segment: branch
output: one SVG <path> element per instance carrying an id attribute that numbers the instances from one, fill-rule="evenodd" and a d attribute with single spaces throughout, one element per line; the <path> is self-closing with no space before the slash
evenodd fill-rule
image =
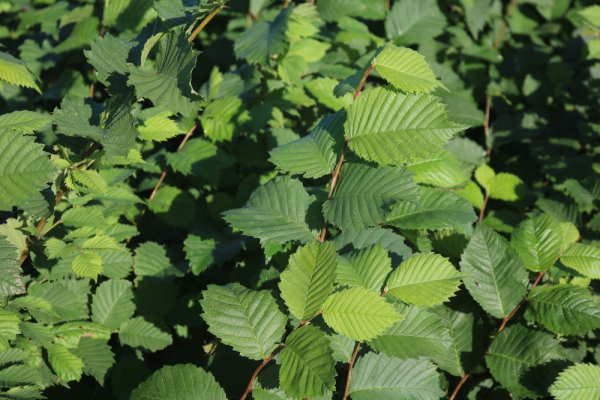
<path id="1" fill-rule="evenodd" d="M 198 35 L 204 28 L 214 17 L 220 10 L 222 6 L 217 6 L 211 12 L 198 26 L 192 33 L 189 37 L 188 40 L 190 43 L 193 42 Z"/>
<path id="2" fill-rule="evenodd" d="M 478 224 L 481 224 L 484 217 L 486 208 L 489 200 L 489 192 L 488 194 L 486 190 L 486 193 L 482 207 L 480 211 L 478 222 Z"/>
<path id="3" fill-rule="evenodd" d="M 275 356 L 277 354 L 285 347 L 285 343 L 281 343 L 273 352 L 269 357 L 263 360 L 263 361 L 255 371 L 252 376 L 250 381 L 245 391 L 240 400 L 245 400 L 248 395 L 253 389 L 253 385 L 255 380 L 260 372 Z"/>
<path id="4" fill-rule="evenodd" d="M 345 157 L 345 153 L 347 149 L 347 140 L 344 145 L 335 169 L 333 173 L 327 200 L 329 200 L 332 198 L 333 192 L 339 180 L 339 176 L 343 162 Z M 354 95 L 354 101 L 358 98 L 367 79 L 374 66 L 372 63 L 369 68 L 366 72 L 357 90 Z M 324 242 L 328 226 L 328 222 L 326 219 L 321 230 L 321 232 L 317 240 L 320 242 Z"/>
<path id="5" fill-rule="evenodd" d="M 502 37 L 508 25 L 507 19 L 510 17 L 516 5 L 516 0 L 511 0 L 511 2 L 508 7 L 503 20 L 493 44 L 494 49 L 498 49 L 501 43 Z"/>
<path id="6" fill-rule="evenodd" d="M 490 133 L 489 124 L 490 115 L 491 101 L 491 95 L 487 92 L 486 97 L 485 113 L 484 124 L 484 129 L 486 149 L 486 153 L 488 161 L 489 162 L 491 155 L 491 148 L 489 142 Z"/>
<path id="7" fill-rule="evenodd" d="M 357 356 L 361 346 L 361 342 L 357 342 L 353 355 L 350 361 L 349 362 L 349 368 L 347 376 L 347 378 L 343 400 L 347 399 L 349 395 L 349 391 L 350 381 L 354 363 L 355 363 Z"/>

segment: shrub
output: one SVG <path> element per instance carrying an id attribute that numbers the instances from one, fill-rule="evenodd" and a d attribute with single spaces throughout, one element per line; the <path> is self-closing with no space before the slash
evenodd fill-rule
<path id="1" fill-rule="evenodd" d="M 523 398 L 600 399 L 600 318 L 599 109 L 600 7 L 587 0 L 518 1 L 484 0 L 321 0 L 306 2 L 195 0 L 16 0 L 1 1 L 0 104 L 0 397 L 10 399 L 66 398 L 169 399 L 356 399 Z"/>

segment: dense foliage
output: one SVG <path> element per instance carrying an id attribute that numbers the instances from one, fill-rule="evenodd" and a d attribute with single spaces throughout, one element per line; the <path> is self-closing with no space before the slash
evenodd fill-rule
<path id="1" fill-rule="evenodd" d="M 585 400 L 600 398 L 600 34 L 600 7 L 591 0 L 285 0 L 0 0 L 0 399 L 304 399 L 476 399 L 545 398 Z"/>

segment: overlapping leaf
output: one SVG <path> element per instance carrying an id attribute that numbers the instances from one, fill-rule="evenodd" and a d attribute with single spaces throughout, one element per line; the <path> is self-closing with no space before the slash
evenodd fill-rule
<path id="1" fill-rule="evenodd" d="M 600 367 L 596 365 L 582 363 L 573 366 L 562 372 L 556 381 L 549 390 L 556 400 L 585 400 L 600 397 Z"/>
<path id="2" fill-rule="evenodd" d="M 386 250 L 379 244 L 374 244 L 363 249 L 354 251 L 341 257 L 338 266 L 336 280 L 337 284 L 352 286 L 362 287 L 380 292 L 385 279 L 391 271 L 391 261 Z"/>
<path id="3" fill-rule="evenodd" d="M 561 257 L 561 262 L 565 265 L 576 270 L 585 276 L 594 279 L 600 279 L 600 248 L 590 245 L 577 243 L 573 243 L 565 249 Z"/>

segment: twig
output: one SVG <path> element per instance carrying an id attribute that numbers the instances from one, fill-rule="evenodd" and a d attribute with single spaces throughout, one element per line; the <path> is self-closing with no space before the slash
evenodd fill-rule
<path id="1" fill-rule="evenodd" d="M 491 157 L 491 147 L 489 142 L 490 136 L 489 121 L 490 117 L 491 99 L 491 95 L 487 92 L 486 97 L 485 113 L 484 124 L 484 130 L 486 145 L 486 152 L 488 161 L 488 163 Z"/>
<path id="2" fill-rule="evenodd" d="M 485 210 L 487 206 L 489 199 L 489 193 L 486 192 L 486 193 L 482 207 L 480 211 L 478 222 L 480 224 L 481 224 L 485 214 Z"/>
<path id="3" fill-rule="evenodd" d="M 268 358 L 264 359 L 262 363 L 259 366 L 254 372 L 246 389 L 240 400 L 245 400 L 248 395 L 253 389 L 253 385 L 255 380 L 260 372 L 275 356 L 277 354 L 285 347 L 285 343 L 281 343 L 272 353 Z"/>
<path id="4" fill-rule="evenodd" d="M 516 5 L 516 0 L 511 0 L 511 2 L 508 7 L 503 20 L 496 37 L 494 41 L 493 47 L 497 50 L 499 48 L 504 32 L 507 28 L 508 24 L 507 20 L 511 15 Z"/>
<path id="5" fill-rule="evenodd" d="M 354 363 L 355 363 L 357 356 L 361 346 L 361 342 L 357 342 L 353 355 L 350 361 L 349 362 L 349 368 L 347 376 L 346 384 L 344 393 L 343 400 L 345 400 L 348 398 L 349 394 L 350 381 Z"/>
<path id="6" fill-rule="evenodd" d="M 192 33 L 188 39 L 189 43 L 193 42 L 198 35 L 204 28 L 220 10 L 222 6 L 217 6 L 216 8 L 212 10 L 208 16 L 204 19 Z"/>
<path id="7" fill-rule="evenodd" d="M 45 236 L 49 232 L 57 226 L 63 222 L 60 218 L 58 221 L 57 221 L 44 232 L 40 232 L 41 236 Z"/>
<path id="8" fill-rule="evenodd" d="M 328 201 L 332 198 L 334 189 L 339 181 L 339 177 L 342 165 L 345 157 L 345 153 L 347 149 L 347 140 L 343 147 L 339 158 L 337 162 L 336 167 L 332 175 L 332 179 L 330 185 L 328 196 Z M 358 98 L 367 79 L 374 66 L 375 65 L 371 64 L 361 82 L 357 90 L 354 95 L 354 101 Z M 326 219 L 322 228 L 321 232 L 317 240 L 320 242 L 324 242 L 328 226 L 328 222 Z"/>

